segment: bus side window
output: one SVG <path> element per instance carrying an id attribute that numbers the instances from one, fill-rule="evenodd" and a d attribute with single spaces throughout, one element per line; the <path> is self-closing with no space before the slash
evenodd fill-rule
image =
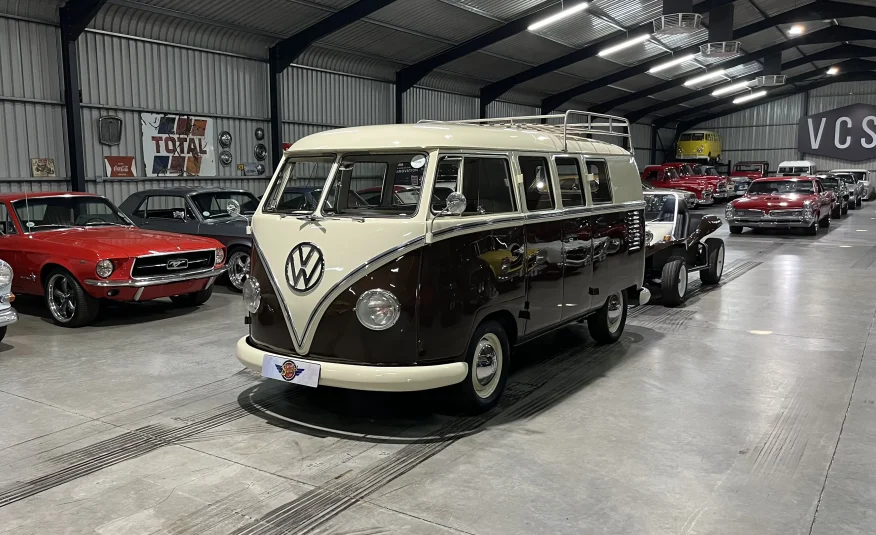
<path id="1" fill-rule="evenodd" d="M 586 165 L 588 170 L 591 194 L 594 204 L 605 203 L 611 203 L 613 199 L 610 178 L 608 172 L 608 168 L 605 160 L 587 160 Z"/>

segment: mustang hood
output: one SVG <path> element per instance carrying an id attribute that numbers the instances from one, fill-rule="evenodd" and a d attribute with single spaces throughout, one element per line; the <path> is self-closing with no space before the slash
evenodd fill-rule
<path id="1" fill-rule="evenodd" d="M 732 202 L 735 209 L 773 209 L 796 208 L 802 208 L 804 201 L 809 200 L 815 200 L 815 196 L 810 195 L 798 194 L 772 195 L 765 194 L 759 195 L 746 196 Z"/>
<path id="2" fill-rule="evenodd" d="M 79 228 L 33 233 L 33 239 L 48 243 L 55 243 L 68 246 L 72 245 L 96 252 L 100 258 L 125 258 L 157 253 L 168 253 L 221 247 L 220 243 L 212 239 L 157 231 L 148 231 L 132 227 L 103 227 Z"/>

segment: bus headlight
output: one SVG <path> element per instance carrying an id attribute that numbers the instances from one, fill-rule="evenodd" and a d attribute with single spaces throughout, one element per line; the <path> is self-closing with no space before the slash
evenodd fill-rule
<path id="1" fill-rule="evenodd" d="M 357 317 L 362 324 L 369 329 L 378 331 L 389 329 L 396 323 L 400 316 L 400 306 L 398 300 L 391 292 L 381 289 L 373 289 L 365 292 L 359 297 L 356 306 L 356 313 Z"/>
<path id="2" fill-rule="evenodd" d="M 253 277 L 248 277 L 244 283 L 242 291 L 242 296 L 247 310 L 251 313 L 255 313 L 260 309 L 261 295 L 260 286 L 257 280 Z"/>

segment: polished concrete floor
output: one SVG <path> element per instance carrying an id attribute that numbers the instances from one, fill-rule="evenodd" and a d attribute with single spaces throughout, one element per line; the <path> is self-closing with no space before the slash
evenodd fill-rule
<path id="1" fill-rule="evenodd" d="M 673 310 L 654 305 L 633 309 L 621 343 L 595 348 L 582 326 L 571 326 L 520 349 L 504 400 L 497 409 L 476 418 L 447 414 L 432 396 L 371 394 L 286 387 L 243 371 L 233 356 L 233 343 L 246 332 L 240 296 L 221 290 L 201 310 L 178 310 L 161 303 L 110 309 L 96 325 L 75 331 L 54 327 L 45 318 L 37 301 L 18 302 L 23 317 L 0 345 L 0 534 L 261 534 L 306 533 L 361 535 L 388 533 L 466 534 L 827 534 L 876 534 L 876 344 L 870 342 L 876 305 L 876 205 L 871 202 L 816 237 L 776 233 L 729 235 L 725 226 L 717 232 L 727 242 L 727 269 L 720 287 L 694 287 L 687 305 Z"/>

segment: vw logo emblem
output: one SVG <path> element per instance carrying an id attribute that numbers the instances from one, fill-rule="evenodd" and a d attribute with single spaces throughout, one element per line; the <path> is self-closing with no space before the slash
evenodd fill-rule
<path id="1" fill-rule="evenodd" d="M 298 245 L 291 250 L 286 260 L 286 278 L 288 286 L 294 291 L 303 293 L 309 291 L 320 283 L 324 270 L 324 260 L 322 252 L 315 244 L 305 242 Z"/>

